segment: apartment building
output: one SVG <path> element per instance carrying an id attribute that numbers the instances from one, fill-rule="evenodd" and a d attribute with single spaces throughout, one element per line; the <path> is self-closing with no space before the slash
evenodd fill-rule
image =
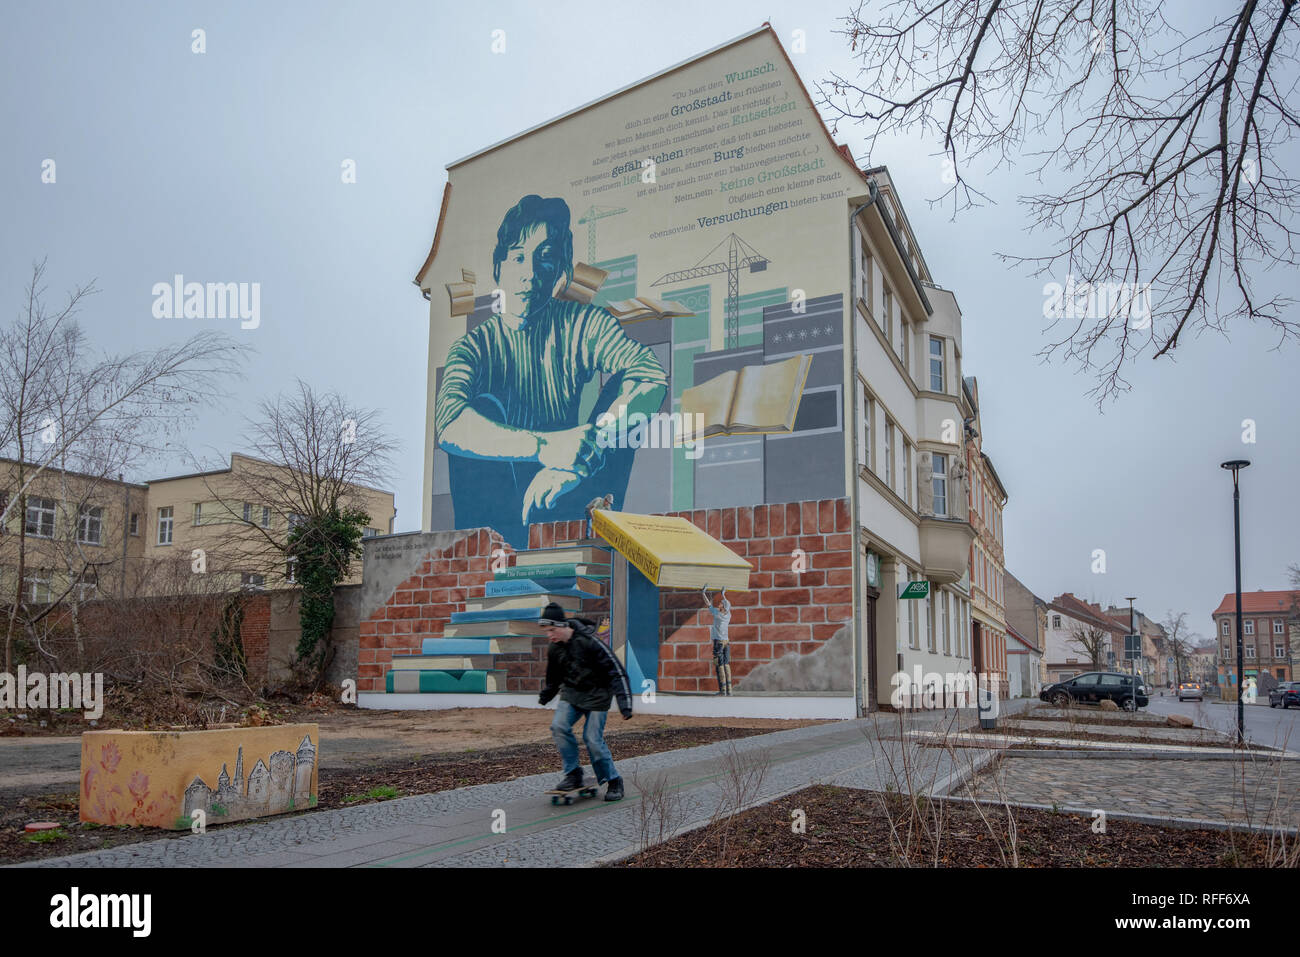
<path id="1" fill-rule="evenodd" d="M 28 488 L 25 514 L 15 505 L 0 531 L 0 581 L 8 595 L 16 588 L 18 530 L 25 526 L 26 554 L 23 591 L 29 602 L 54 601 L 72 587 L 82 600 L 98 595 L 153 594 L 163 584 L 151 572 L 158 562 L 171 560 L 205 573 L 207 590 L 293 586 L 296 576 L 292 566 L 272 543 L 283 542 L 297 515 L 280 513 L 255 495 L 261 477 L 289 474 L 286 468 L 235 453 L 228 468 L 162 478 L 139 484 L 109 480 L 74 472 L 46 468 Z M 392 533 L 395 514 L 393 493 L 357 486 L 353 498 L 372 518 L 365 537 Z M 0 502 L 7 503 L 20 486 L 18 462 L 0 459 Z M 348 582 L 360 581 L 359 561 Z"/>
<path id="2" fill-rule="evenodd" d="M 1151 619 L 1138 609 L 1134 609 L 1132 619 L 1141 637 L 1141 655 L 1138 670 L 1149 686 L 1163 687 L 1176 679 L 1177 666 L 1172 645 L 1163 626 Z M 1106 614 L 1127 630 L 1131 626 L 1129 608 L 1112 606 L 1106 609 Z M 1123 670 L 1128 670 L 1128 663 L 1124 663 Z"/>
<path id="3" fill-rule="evenodd" d="M 973 414 L 965 422 L 965 466 L 968 477 L 969 521 L 976 534 L 970 545 L 970 581 L 972 600 L 972 641 L 975 670 L 997 676 L 1003 695 L 1009 694 L 1007 622 L 1005 612 L 1005 561 L 1002 527 L 1002 514 L 1008 495 L 988 455 L 983 452 L 983 425 L 980 419 L 978 385 L 975 376 L 963 379 L 963 390 Z"/>
<path id="4" fill-rule="evenodd" d="M 1258 686 L 1265 673 L 1274 681 L 1293 680 L 1294 645 L 1300 638 L 1300 590 L 1268 591 L 1242 592 L 1243 673 L 1247 678 L 1256 677 Z M 1212 614 L 1218 649 L 1217 675 L 1219 683 L 1235 686 L 1237 666 L 1236 593 L 1227 593 Z"/>
<path id="5" fill-rule="evenodd" d="M 1080 673 L 1098 670 L 1128 670 L 1124 657 L 1124 636 L 1128 633 L 1127 628 L 1105 614 L 1099 605 L 1086 602 L 1067 592 L 1053 599 L 1047 607 L 1045 664 L 1048 682 L 1064 681 Z M 1096 653 L 1095 658 L 1088 651 L 1090 645 Z"/>
<path id="6" fill-rule="evenodd" d="M 979 626 L 973 612 L 970 456 L 965 426 L 979 414 L 962 374 L 962 316 L 955 294 L 937 283 L 888 167 L 861 168 L 826 127 L 773 29 L 768 25 L 450 164 L 431 248 L 415 280 L 428 304 L 430 337 L 423 528 L 430 533 L 489 528 L 515 551 L 572 536 L 593 497 L 610 496 L 617 511 L 686 517 L 751 562 L 750 591 L 733 595 L 732 674 L 736 694 L 827 696 L 822 713 L 848 716 L 889 704 L 897 672 L 955 673 L 978 667 L 1006 676 L 1001 527 L 1006 492 L 987 458 L 976 456 L 988 494 Z M 665 590 L 627 629 L 661 638 L 623 654 L 665 694 L 712 692 L 699 598 Z M 562 436 L 619 411 L 677 422 L 704 416 L 703 442 L 646 443 L 608 452 L 596 467 L 542 451 L 568 447 Z M 588 329 L 601 354 L 567 351 L 560 377 L 554 351 L 578 328 Z M 509 342 L 514 371 L 494 359 Z"/>
<path id="7" fill-rule="evenodd" d="M 1004 608 L 1009 629 L 1038 652 L 1030 660 L 1035 668 L 1022 684 L 1033 687 L 1032 695 L 1036 695 L 1038 688 L 1047 681 L 1046 660 L 1046 636 L 1048 617 L 1048 602 L 1036 595 L 1010 572 L 1004 570 L 1003 577 L 1005 592 Z"/>

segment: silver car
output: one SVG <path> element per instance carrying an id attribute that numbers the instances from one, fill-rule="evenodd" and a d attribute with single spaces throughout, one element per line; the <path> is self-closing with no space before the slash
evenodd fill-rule
<path id="1" fill-rule="evenodd" d="M 1178 685 L 1178 699 L 1180 702 L 1188 699 L 1203 700 L 1203 691 L 1201 685 L 1195 682 L 1185 682 Z"/>

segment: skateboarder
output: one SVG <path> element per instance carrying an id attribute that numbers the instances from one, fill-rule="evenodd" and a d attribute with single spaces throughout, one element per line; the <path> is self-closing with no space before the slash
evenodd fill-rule
<path id="1" fill-rule="evenodd" d="M 716 604 L 710 601 L 706 588 L 702 588 L 702 594 L 712 613 L 711 635 L 713 655 L 718 684 L 718 695 L 731 696 L 731 669 L 728 630 L 731 613 L 731 605 L 725 594 L 726 588 L 721 590 Z"/>
<path id="2" fill-rule="evenodd" d="M 551 644 L 548 654 L 545 685 L 539 696 L 539 703 L 545 705 L 559 693 L 560 698 L 551 727 L 552 736 L 562 759 L 565 777 L 556 785 L 556 790 L 572 790 L 583 786 L 583 773 L 578 745 L 572 729 L 579 718 L 585 717 L 583 736 L 598 784 L 609 783 L 603 799 L 616 802 L 624 796 L 623 782 L 616 770 L 603 733 L 612 698 L 617 697 L 620 712 L 625 720 L 632 717 L 630 686 L 624 668 L 610 649 L 595 636 L 594 623 L 584 618 L 567 618 L 560 605 L 549 603 L 538 623 L 547 630 Z"/>

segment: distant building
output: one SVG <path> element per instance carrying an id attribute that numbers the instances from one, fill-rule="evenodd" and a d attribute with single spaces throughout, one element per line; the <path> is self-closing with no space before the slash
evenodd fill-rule
<path id="1" fill-rule="evenodd" d="M 1124 645 L 1122 641 L 1128 630 L 1105 614 L 1099 606 L 1086 602 L 1067 592 L 1053 599 L 1047 609 L 1046 666 L 1049 682 L 1065 681 L 1083 672 L 1103 670 L 1122 670 Z M 1084 639 L 1092 635 L 1097 653 L 1095 660 L 1087 651 Z"/>
<path id="2" fill-rule="evenodd" d="M 1279 681 L 1293 680 L 1293 662 L 1300 639 L 1300 590 L 1268 591 L 1242 592 L 1242 625 L 1244 672 L 1246 677 L 1255 677 L 1261 691 Z M 1220 684 L 1235 687 L 1237 683 L 1236 596 L 1234 592 L 1225 594 L 1219 605 L 1212 613 L 1218 650 L 1217 678 Z"/>
<path id="3" fill-rule="evenodd" d="M 166 580 L 152 581 L 161 562 L 175 558 L 189 571 L 193 550 L 203 548 L 213 591 L 293 585 L 296 577 L 289 563 L 268 554 L 264 531 L 282 539 L 295 516 L 281 513 L 261 502 L 231 498 L 249 487 L 249 469 L 290 471 L 236 452 L 229 468 L 133 483 L 47 467 L 27 488 L 25 509 L 16 503 L 0 527 L 0 593 L 15 594 L 19 531 L 25 539 L 23 590 L 27 602 L 39 604 L 69 597 L 79 600 L 122 594 L 147 595 L 166 592 Z M 392 533 L 395 519 L 394 493 L 354 486 L 355 495 L 371 517 L 365 536 Z M 38 466 L 0 458 L 0 513 L 17 493 L 20 473 L 29 476 Z M 361 581 L 359 561 L 347 583 Z"/>

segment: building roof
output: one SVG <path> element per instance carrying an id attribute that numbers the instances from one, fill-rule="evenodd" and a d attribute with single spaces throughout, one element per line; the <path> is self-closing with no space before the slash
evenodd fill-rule
<path id="1" fill-rule="evenodd" d="M 769 22 L 764 22 L 761 26 L 667 68 L 506 138 L 448 164 L 448 172 L 465 163 L 631 91 L 645 84 L 692 65 L 708 57 L 766 32 L 770 35 L 794 77 L 800 91 L 816 117 L 820 120 L 820 114 L 812 97 L 776 33 Z M 417 287 L 434 262 L 450 197 L 450 183 L 445 187 L 433 243 L 423 265 L 413 280 Z M 825 122 L 821 120 L 818 124 L 833 150 L 848 162 L 865 182 L 870 182 L 871 177 L 859 167 L 846 144 L 837 144 Z M 891 219 L 878 208 L 877 213 L 892 233 L 896 231 Z M 919 280 L 915 280 L 918 285 L 918 294 L 928 311 L 932 311 L 923 290 L 919 289 Z M 919 245 L 915 244 L 918 257 L 924 262 Z M 909 259 L 903 258 L 908 270 L 912 269 Z M 884 167 L 877 167 L 872 172 L 882 171 Z M 895 243 L 899 243 L 898 237 L 894 236 Z"/>
<path id="2" fill-rule="evenodd" d="M 1015 639 L 1024 646 L 1029 651 L 1034 653 L 1041 654 L 1042 650 L 1024 637 L 1012 626 L 1008 622 L 1007 634 Z"/>
<path id="3" fill-rule="evenodd" d="M 1300 606 L 1300 590 L 1268 591 L 1259 590 L 1254 592 L 1242 592 L 1242 614 L 1275 613 L 1286 613 L 1291 611 L 1294 606 Z M 1221 603 L 1211 615 L 1235 614 L 1236 606 L 1236 592 L 1225 594 Z"/>
<path id="4" fill-rule="evenodd" d="M 1127 627 L 1119 624 L 1104 613 L 1099 607 L 1083 601 L 1067 591 L 1049 602 L 1049 607 L 1062 612 L 1076 619 L 1101 628 L 1115 634 L 1124 635 L 1128 634 Z"/>

